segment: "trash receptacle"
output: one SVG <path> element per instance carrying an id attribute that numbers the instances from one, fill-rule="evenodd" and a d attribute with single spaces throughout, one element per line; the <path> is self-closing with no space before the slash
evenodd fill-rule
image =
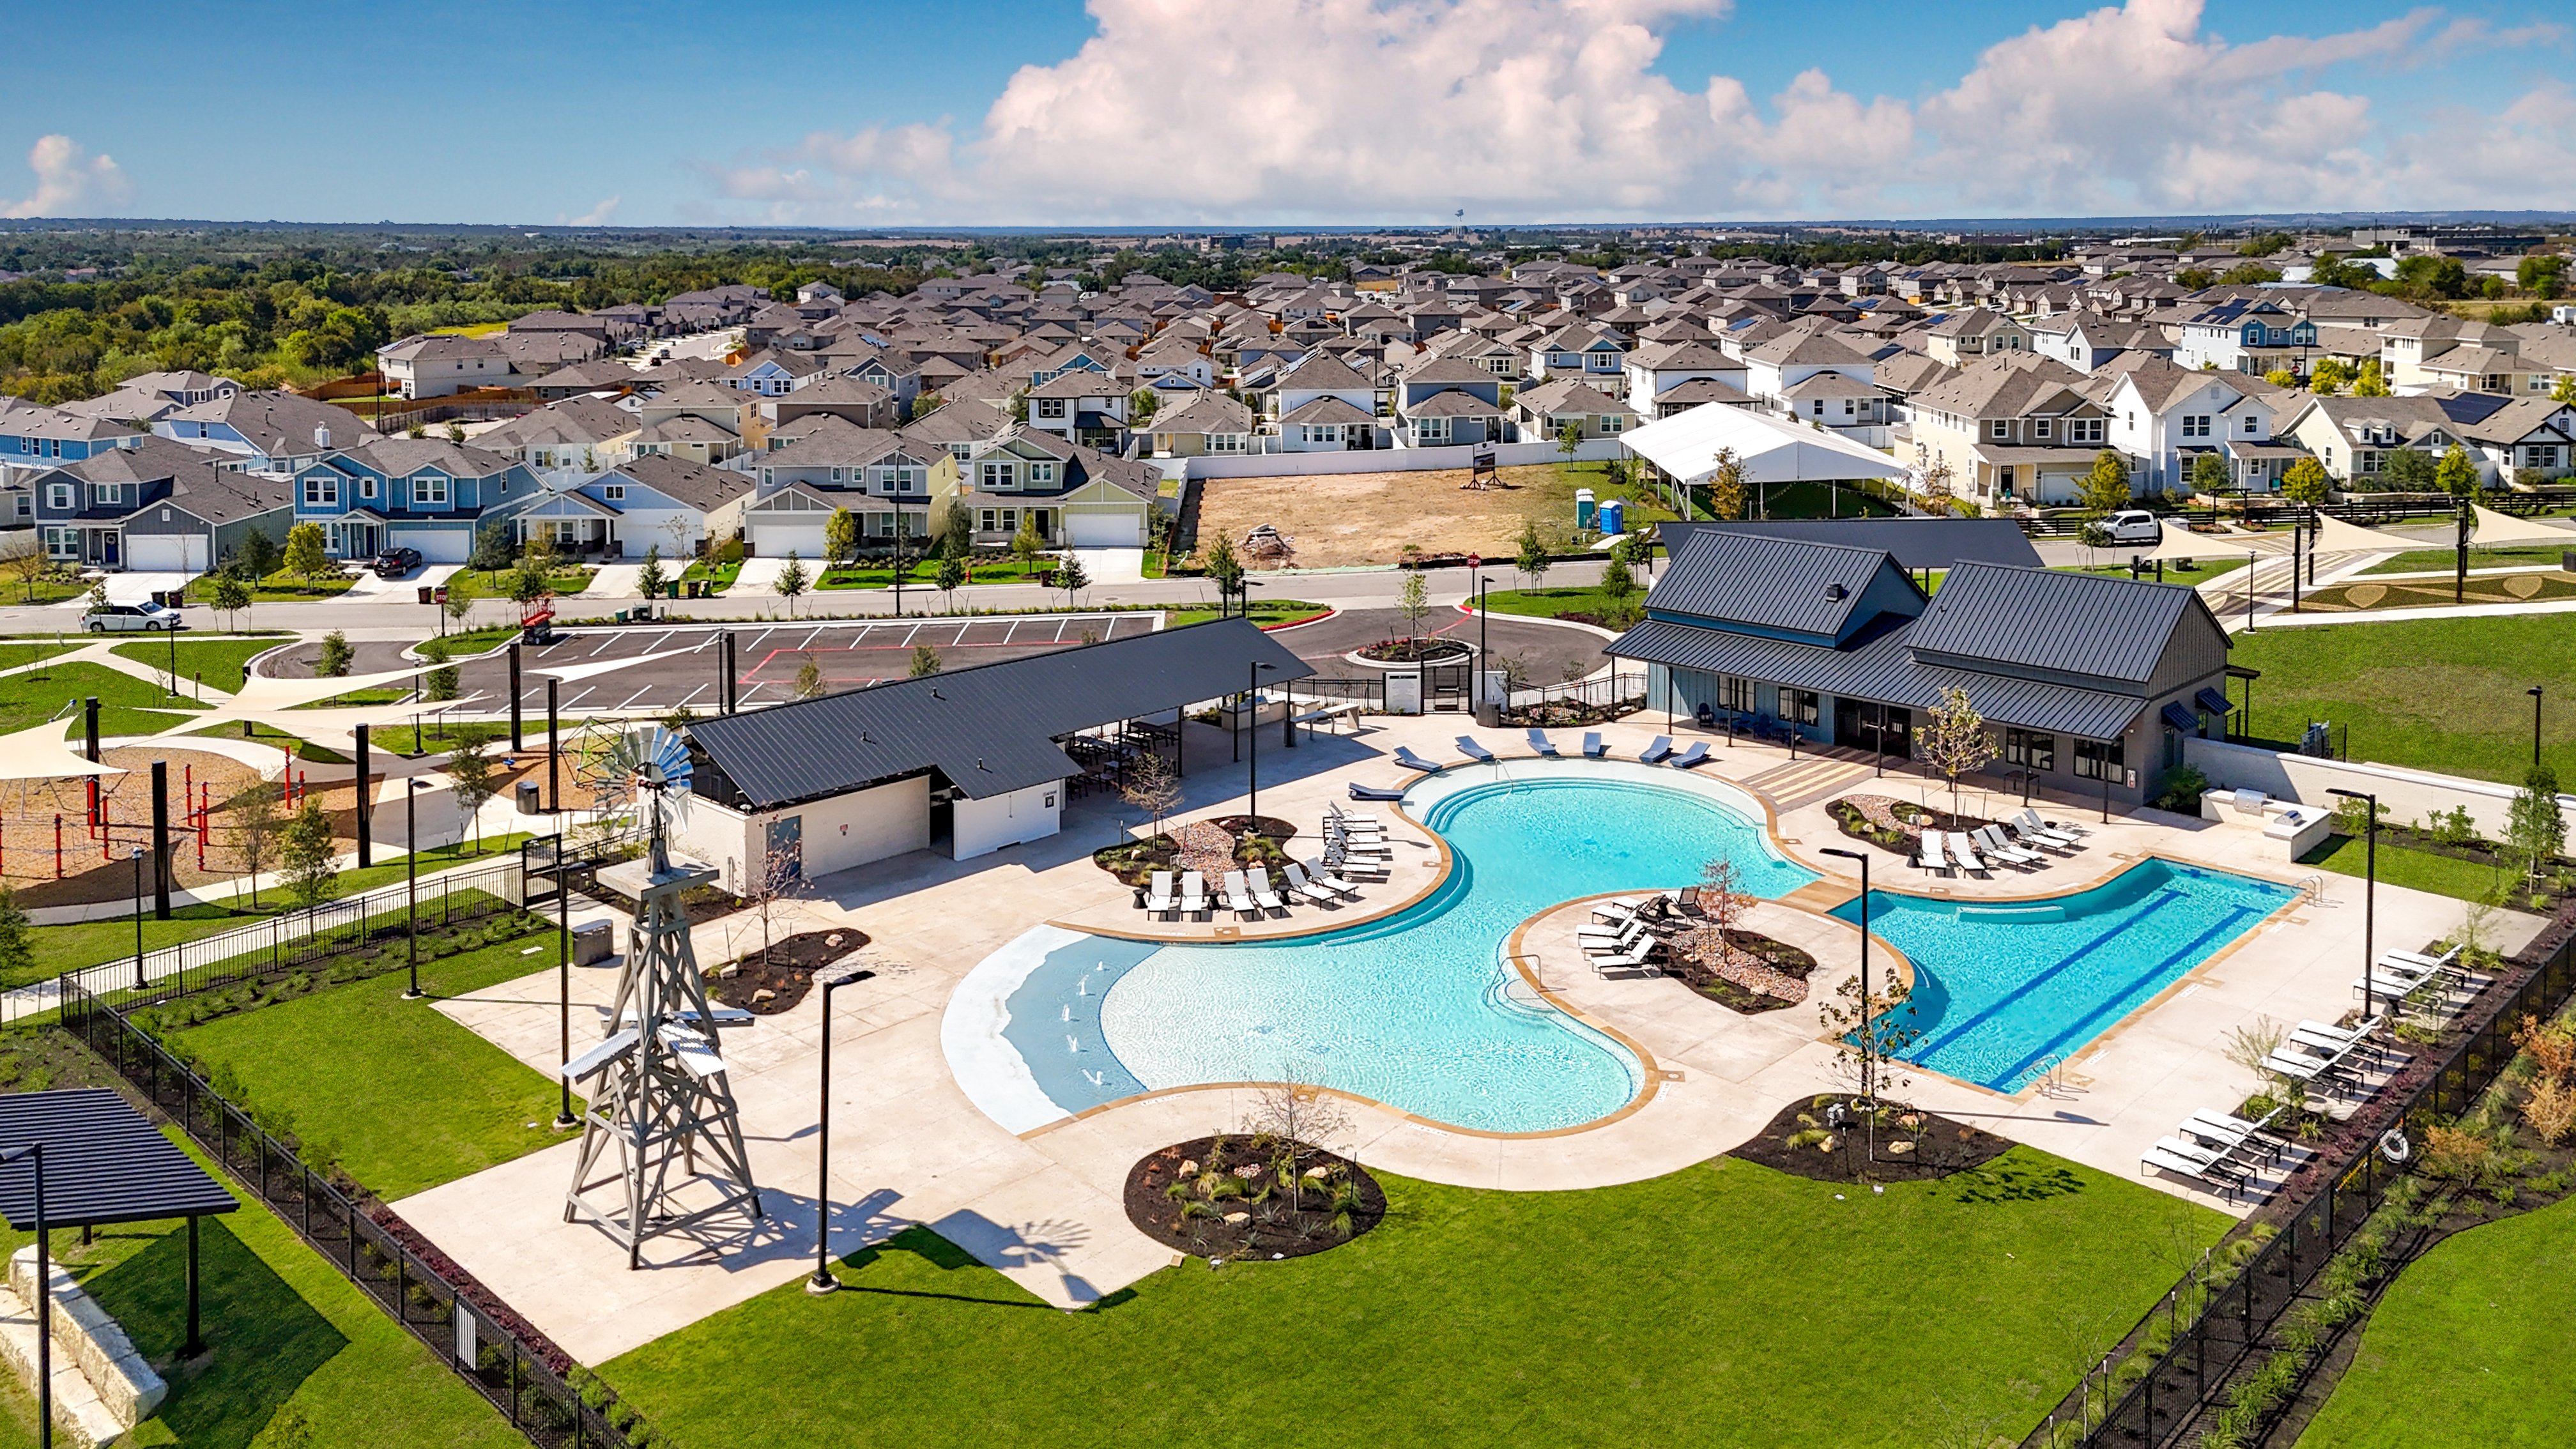
<path id="1" fill-rule="evenodd" d="M 543 814 L 541 788 L 535 781 L 519 781 L 515 788 L 515 800 L 518 813 L 529 816 Z"/>
<path id="2" fill-rule="evenodd" d="M 424 585 L 417 588 L 417 602 L 421 604 L 429 604 L 433 602 L 433 591 L 431 586 Z"/>
<path id="3" fill-rule="evenodd" d="M 571 963 L 577 966 L 588 966 L 607 960 L 613 955 L 614 937 L 612 922 L 603 920 L 576 926 L 571 933 Z"/>

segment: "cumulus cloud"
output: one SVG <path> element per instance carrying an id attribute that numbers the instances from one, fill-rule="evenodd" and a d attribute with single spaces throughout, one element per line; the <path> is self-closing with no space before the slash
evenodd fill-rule
<path id="1" fill-rule="evenodd" d="M 92 158 L 67 135 L 51 134 L 39 138 L 28 153 L 28 163 L 36 178 L 36 190 L 22 199 L 0 205 L 0 217 L 17 218 L 109 215 L 123 208 L 132 198 L 132 185 L 114 160 L 103 154 Z"/>
<path id="2" fill-rule="evenodd" d="M 587 212 L 577 217 L 558 212 L 558 224 L 577 226 L 605 226 L 611 222 L 621 203 L 622 195 L 613 195 L 599 201 Z"/>
<path id="3" fill-rule="evenodd" d="M 2559 42 L 2554 25 L 2508 29 L 2427 9 L 2351 32 L 2233 42 L 2203 30 L 2202 0 L 2129 0 L 1997 41 L 1964 77 L 1915 101 L 1853 95 L 1813 68 L 1761 100 L 1730 75 L 1683 84 L 1657 68 L 1673 23 L 1723 18 L 1731 0 L 1089 0 L 1097 32 L 1071 57 L 1018 70 L 969 136 L 948 120 L 809 134 L 794 144 L 700 167 L 719 210 L 775 221 L 918 220 L 1004 222 L 1437 220 L 1457 208 L 1487 219 L 2141 212 L 2406 206 L 2535 205 L 2576 158 L 2575 100 L 2553 81 L 2484 109 L 2384 115 L 2358 80 L 2479 51 Z"/>

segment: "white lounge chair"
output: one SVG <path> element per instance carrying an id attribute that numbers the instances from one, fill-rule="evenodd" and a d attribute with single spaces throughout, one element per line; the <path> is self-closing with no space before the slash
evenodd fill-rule
<path id="1" fill-rule="evenodd" d="M 1463 735 L 1456 738 L 1454 742 L 1462 754 L 1479 763 L 1492 763 L 1496 757 L 1488 750 L 1469 736 Z"/>
<path id="2" fill-rule="evenodd" d="M 1259 914 L 1259 906 L 1253 900 L 1246 885 L 1243 871 L 1232 871 L 1224 874 L 1221 886 L 1221 904 L 1241 916 Z"/>
<path id="3" fill-rule="evenodd" d="M 2053 825 L 2040 819 L 2034 809 L 2027 808 L 2013 819 L 2016 823 L 2030 833 L 2036 835 L 2052 835 L 2074 843 L 2092 832 L 2070 822 L 2060 825 Z"/>
<path id="4" fill-rule="evenodd" d="M 1617 897 L 1594 902 L 1590 909 L 1594 923 L 1613 926 L 1624 924 L 1642 905 L 1647 897 Z"/>
<path id="5" fill-rule="evenodd" d="M 1146 903 L 1147 913 L 1176 916 L 1179 909 L 1179 898 L 1175 893 L 1175 873 L 1170 871 L 1153 871 L 1151 876 Z"/>
<path id="6" fill-rule="evenodd" d="M 1251 897 L 1260 908 L 1266 911 L 1286 909 L 1285 903 L 1273 887 L 1268 870 L 1259 866 L 1248 870 L 1246 877 Z"/>
<path id="7" fill-rule="evenodd" d="M 1181 880 L 1182 899 L 1180 910 L 1194 916 L 1208 914 L 1209 904 L 1204 876 L 1200 872 L 1192 871 L 1183 873 Z"/>
<path id="8" fill-rule="evenodd" d="M 1356 887 L 1329 868 L 1320 860 L 1310 860 L 1304 864 L 1308 877 L 1314 885 L 1348 899 L 1357 899 L 1359 893 Z"/>
<path id="9" fill-rule="evenodd" d="M 1602 735 L 1598 732 L 1586 732 L 1583 740 L 1582 753 L 1585 758 L 1594 759 L 1604 759 L 1607 755 L 1607 745 Z"/>
<path id="10" fill-rule="evenodd" d="M 1383 882 L 1390 877 L 1391 863 L 1382 859 L 1353 859 L 1335 847 L 1328 847 L 1322 860 L 1337 874 L 1349 879 Z"/>
<path id="11" fill-rule="evenodd" d="M 2030 851 L 2023 850 L 2008 843 L 1997 825 L 1989 824 L 1969 834 L 1988 856 L 2016 866 L 2035 866 L 2046 864 L 2045 857 Z"/>
<path id="12" fill-rule="evenodd" d="M 1633 919 L 1628 922 L 1614 926 L 1585 925 L 1578 929 L 1578 941 L 1586 951 L 1624 951 L 1641 938 L 1651 934 L 1651 924 L 1642 919 Z"/>
<path id="13" fill-rule="evenodd" d="M 1918 869 L 1947 873 L 1954 868 L 1947 852 L 1943 832 L 1927 828 L 1921 831 L 1917 857 L 1914 863 Z"/>
<path id="14" fill-rule="evenodd" d="M 1954 861 L 1962 868 L 1974 874 L 1990 874 L 1990 868 L 1984 860 L 1977 855 L 1969 836 L 1962 833 L 1952 832 L 1945 836 L 1945 842 Z"/>
<path id="15" fill-rule="evenodd" d="M 1525 731 L 1528 743 L 1535 754 L 1545 757 L 1558 757 L 1559 752 L 1547 734 L 1541 729 L 1533 727 Z"/>
<path id="16" fill-rule="evenodd" d="M 1596 972 L 1617 969 L 1632 969 L 1650 966 L 1652 956 L 1664 945 L 1660 940 L 1647 938 L 1641 940 L 1628 952 L 1616 954 L 1593 954 L 1591 958 Z"/>
<path id="17" fill-rule="evenodd" d="M 1311 881 L 1300 865 L 1290 862 L 1284 866 L 1282 872 L 1289 892 L 1319 905 L 1332 906 L 1338 903 L 1336 893 Z"/>
<path id="18" fill-rule="evenodd" d="M 1640 763 L 1651 764 L 1660 762 L 1673 754 L 1673 742 L 1669 735 L 1657 735 L 1638 756 Z"/>
<path id="19" fill-rule="evenodd" d="M 2220 1189 L 2231 1197 L 2245 1188 L 2253 1176 L 2251 1168 L 2230 1161 L 2223 1156 L 2209 1153 L 2181 1137 L 2165 1137 L 2142 1152 L 2142 1166 L 2195 1180 Z"/>
<path id="20" fill-rule="evenodd" d="M 2017 818 L 2002 822 L 2010 837 L 2021 845 L 2054 852 L 2071 852 L 2080 847 L 2072 837 L 2045 830 L 2033 830 Z"/>

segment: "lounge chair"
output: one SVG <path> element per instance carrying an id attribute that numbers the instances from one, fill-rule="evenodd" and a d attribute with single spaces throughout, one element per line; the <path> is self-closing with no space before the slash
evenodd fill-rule
<path id="1" fill-rule="evenodd" d="M 2075 842 L 2092 832 L 2071 822 L 2060 825 L 2043 821 L 2033 809 L 2027 808 L 2014 818 L 2015 822 L 2030 833 L 2040 835 L 2053 835 Z"/>
<path id="2" fill-rule="evenodd" d="M 1327 801 L 1327 813 L 1334 819 L 1351 823 L 1382 824 L 1382 817 L 1373 812 L 1350 812 L 1341 810 L 1338 806 Z"/>
<path id="3" fill-rule="evenodd" d="M 1151 876 L 1146 902 L 1146 909 L 1149 914 L 1176 916 L 1179 909 L 1179 899 L 1175 892 L 1175 873 L 1171 871 L 1153 871 Z"/>
<path id="4" fill-rule="evenodd" d="M 1357 889 L 1318 860 L 1309 860 L 1304 867 L 1311 883 L 1322 889 L 1350 899 L 1356 899 L 1358 895 Z"/>
<path id="5" fill-rule="evenodd" d="M 1205 914 L 1210 910 L 1204 877 L 1200 872 L 1192 871 L 1183 873 L 1181 880 L 1181 911 L 1194 916 Z"/>
<path id="6" fill-rule="evenodd" d="M 1349 878 L 1383 882 L 1390 878 L 1391 863 L 1382 859 L 1353 860 L 1337 846 L 1328 846 L 1323 861 L 1335 874 Z"/>
<path id="7" fill-rule="evenodd" d="M 2004 821 L 2001 828 L 2020 845 L 2053 852 L 2070 852 L 2078 848 L 2078 843 L 2071 837 L 2044 830 L 2033 830 L 2016 818 Z"/>
<path id="8" fill-rule="evenodd" d="M 2219 1188 L 2231 1197 L 2245 1188 L 2252 1179 L 2251 1168 L 2227 1160 L 2224 1156 L 2209 1153 L 2181 1137 L 2165 1137 L 2142 1152 L 2142 1165 Z"/>
<path id="9" fill-rule="evenodd" d="M 2228 1114 L 2204 1110 L 2196 1111 L 2178 1127 L 2177 1134 L 2195 1138 L 2228 1150 L 2262 1150 L 2277 1160 L 2282 1150 L 2279 1141 L 2267 1140 L 2261 1136 L 2282 1109 L 2276 1108 L 2259 1121 L 2251 1121 Z"/>
<path id="10" fill-rule="evenodd" d="M 1402 801 L 1405 791 L 1399 788 L 1373 787 L 1353 783 L 1348 786 L 1349 798 L 1360 801 Z"/>
<path id="11" fill-rule="evenodd" d="M 1688 750 L 1671 758 L 1670 763 L 1672 767 L 1680 769 L 1690 769 L 1706 762 L 1709 757 L 1708 745 L 1703 741 L 1695 741 L 1689 746 Z"/>
<path id="12" fill-rule="evenodd" d="M 1649 967 L 1653 955 L 1662 949 L 1664 943 L 1650 937 L 1642 939 L 1628 952 L 1608 955 L 1592 954 L 1592 963 L 1596 971 Z"/>
<path id="13" fill-rule="evenodd" d="M 1426 760 L 1416 755 L 1406 746 L 1397 746 L 1393 752 L 1393 756 L 1397 763 L 1405 767 L 1422 772 L 1431 773 L 1440 771 L 1446 767 Z M 1353 787 L 1356 792 L 1360 787 Z"/>
<path id="14" fill-rule="evenodd" d="M 1282 872 L 1289 892 L 1319 905 L 1332 906 L 1338 903 L 1336 893 L 1311 881 L 1301 866 L 1291 861 L 1285 865 Z"/>
<path id="15" fill-rule="evenodd" d="M 1618 942 L 1624 950 L 1625 945 L 1650 931 L 1651 923 L 1643 917 L 1632 916 L 1626 920 L 1610 924 L 1588 924 L 1578 927 L 1578 940 L 1585 943 L 1585 949 L 1597 949 L 1594 943 Z"/>
<path id="16" fill-rule="evenodd" d="M 1591 908 L 1594 923 L 1608 925 L 1620 925 L 1636 914 L 1647 898 L 1641 897 L 1622 897 L 1596 901 Z"/>
<path id="17" fill-rule="evenodd" d="M 1348 815 L 1331 811 L 1324 819 L 1325 828 L 1341 832 L 1366 835 L 1372 834 L 1383 835 L 1386 827 L 1377 817 Z"/>
<path id="18" fill-rule="evenodd" d="M 2008 843 L 1997 825 L 1990 824 L 1970 833 L 1972 839 L 1991 857 L 2012 865 L 2024 867 L 2046 864 L 2045 858 L 2033 852 L 2023 850 Z"/>
<path id="19" fill-rule="evenodd" d="M 1952 831 L 1945 836 L 1945 842 L 1954 861 L 1962 868 L 1973 874 L 1990 874 L 1990 866 L 1976 853 L 1969 835 Z"/>
<path id="20" fill-rule="evenodd" d="M 1608 753 L 1606 742 L 1599 732 L 1586 732 L 1583 738 L 1581 753 L 1585 759 L 1605 759 Z"/>
<path id="21" fill-rule="evenodd" d="M 1266 868 L 1256 867 L 1248 871 L 1246 877 L 1251 896 L 1255 903 L 1265 911 L 1285 911 L 1286 904 L 1273 887 L 1269 872 Z"/>
<path id="22" fill-rule="evenodd" d="M 1527 740 L 1533 752 L 1541 757 L 1559 757 L 1559 751 L 1545 732 L 1541 729 L 1533 727 L 1526 731 Z"/>
<path id="23" fill-rule="evenodd" d="M 1638 756 L 1640 763 L 1651 764 L 1660 762 L 1673 754 L 1673 745 L 1671 737 L 1667 735 L 1657 735 Z"/>
<path id="24" fill-rule="evenodd" d="M 1247 887 L 1244 871 L 1225 872 L 1222 882 L 1222 903 L 1226 908 L 1237 912 L 1239 916 L 1259 916 L 1261 908 Z"/>
<path id="25" fill-rule="evenodd" d="M 1462 735 L 1456 738 L 1454 742 L 1462 754 L 1479 763 L 1492 763 L 1496 757 L 1488 750 L 1469 736 Z"/>
<path id="26" fill-rule="evenodd" d="M 2432 970 L 2449 970 L 2455 967 L 2462 953 L 2462 947 L 2455 945 L 2437 956 L 2394 948 L 2385 951 L 2381 958 L 2383 962 L 2392 961 L 2419 965 Z"/>
<path id="27" fill-rule="evenodd" d="M 1943 832 L 1926 828 L 1921 831 L 1918 852 L 1914 863 L 1918 869 L 1948 873 L 1953 867 L 1946 850 Z"/>
<path id="28" fill-rule="evenodd" d="M 1389 860 L 1394 853 L 1383 837 L 1369 836 L 1354 836 L 1338 831 L 1328 831 L 1325 838 L 1329 844 L 1344 853 L 1370 856 Z"/>

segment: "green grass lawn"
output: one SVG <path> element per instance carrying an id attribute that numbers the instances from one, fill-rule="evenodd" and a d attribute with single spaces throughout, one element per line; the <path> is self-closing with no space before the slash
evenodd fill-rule
<path id="1" fill-rule="evenodd" d="M 297 760 L 329 764 L 350 764 L 348 757 L 336 751 L 318 745 L 264 723 L 237 722 L 210 726 L 190 733 L 198 737 L 243 738 L 268 743 L 282 748 L 292 742 Z"/>
<path id="2" fill-rule="evenodd" d="M 2173 1281 L 2173 1245 L 2212 1243 L 2226 1224 L 2220 1214 L 2025 1148 L 1976 1173 L 1869 1194 L 1722 1159 L 1646 1182 L 1586 1191 L 1503 1193 L 1384 1177 L 1391 1213 L 1380 1229 L 1348 1246 L 1304 1260 L 1171 1267 L 1077 1315 L 1055 1312 L 920 1228 L 842 1265 L 847 1291 L 817 1300 L 792 1283 L 609 1362 L 601 1372 L 682 1449 L 748 1449 L 848 1442 L 856 1424 L 877 1444 L 997 1446 L 1274 1437 L 1303 1446 L 1406 1444 L 1920 1446 L 1948 1413 L 1989 1423 L 1991 1435 L 2022 1435 L 2073 1383 L 2080 1366 L 2064 1344 L 2071 1322 L 2116 1338 Z"/>
<path id="3" fill-rule="evenodd" d="M 2165 560 L 2162 581 L 2167 583 L 2194 586 L 2247 567 L 2246 558 L 2221 555 L 2187 561 Z M 2061 567 L 2059 571 L 2087 573 L 2128 578 L 2130 573 L 2127 563 Z M 2157 578 L 2153 564 L 2148 564 L 2139 577 L 2152 581 Z"/>
<path id="4" fill-rule="evenodd" d="M 309 601 L 337 596 L 347 591 L 354 579 L 335 570 L 309 578 L 281 570 L 261 578 L 250 586 L 253 603 Z M 198 577 L 189 584 L 186 599 L 193 604 L 210 606 L 213 576 Z"/>
<path id="5" fill-rule="evenodd" d="M 149 1222 L 106 1227 L 85 1247 L 74 1232 L 54 1233 L 54 1250 L 171 1384 L 168 1400 L 121 1445 L 243 1449 L 247 1446 L 454 1446 L 458 1449 L 525 1449 L 526 1441 L 493 1408 L 306 1245 L 237 1181 L 226 1182 L 244 1207 L 200 1224 L 202 1320 L 209 1356 L 194 1368 L 178 1364 L 185 1337 L 186 1232 L 183 1221 Z M 35 1445 L 35 1403 L 13 1376 L 0 1375 L 9 1392 L 0 1404 L 0 1449 Z M 28 1234 L 0 1231 L 10 1251 L 32 1239 Z"/>
<path id="6" fill-rule="evenodd" d="M 274 650 L 288 641 L 277 638 L 189 640 L 176 643 L 177 670 L 185 692 L 200 678 L 207 688 L 235 694 L 245 685 L 247 663 L 255 656 Z M 115 654 L 157 670 L 168 670 L 172 656 L 173 644 L 163 640 L 129 642 L 112 647 Z"/>
<path id="7" fill-rule="evenodd" d="M 2543 752 L 2563 783 L 2576 778 L 2576 734 L 2565 711 L 2576 706 L 2576 631 L 2563 616 L 2539 615 L 2387 622 L 2253 631 L 2232 636 L 2231 664 L 2255 667 L 2253 736 L 2293 740 L 2307 721 L 2332 722 L 2340 745 L 2349 729 L 2349 757 L 2518 784 L 2531 760 L 2533 706 L 2526 689 L 2542 685 L 2554 724 L 2544 715 Z"/>
<path id="8" fill-rule="evenodd" d="M 2500 877 L 2495 869 L 2476 863 L 2393 845 L 2383 838 L 2377 850 L 2376 878 L 2384 883 L 2473 902 L 2492 900 Z M 2334 836 L 2326 844 L 2300 857 L 2298 862 L 2358 879 L 2366 875 L 2367 845 L 2361 838 Z"/>
<path id="9" fill-rule="evenodd" d="M 1567 586 L 1514 590 L 1493 590 L 1484 596 L 1484 602 L 1495 613 L 1552 618 L 1578 612 L 1607 618 L 1616 607 L 1613 601 L 1596 587 Z M 1632 606 L 1642 604 L 1646 592 L 1642 585 L 1627 596 L 1626 602 Z"/>
<path id="10" fill-rule="evenodd" d="M 507 601 L 507 583 L 516 570 L 477 570 L 467 569 L 453 576 L 451 581 L 462 580 L 470 583 L 479 599 Z M 592 570 L 579 567 L 557 568 L 549 574 L 549 582 L 557 595 L 578 595 L 587 587 L 592 575 Z"/>
<path id="11" fill-rule="evenodd" d="M 1296 600 L 1256 600 L 1246 615 L 1257 625 L 1267 627 L 1303 622 L 1320 617 L 1333 611 L 1331 606 Z M 1216 619 L 1222 616 L 1216 609 L 1169 610 L 1166 616 L 1166 627 L 1175 628 Z"/>
<path id="12" fill-rule="evenodd" d="M 2487 549 L 2472 546 L 2468 562 L 2471 569 L 2516 566 L 2560 567 L 2566 549 L 2537 546 Z M 2457 568 L 2456 551 L 2450 548 L 2409 550 L 2362 572 L 2369 574 L 2429 572 L 2450 572 Z M 2571 546 L 2576 546 L 2576 531 L 2570 534 Z"/>
<path id="13" fill-rule="evenodd" d="M 101 734 L 111 736 L 157 732 L 184 721 L 185 714 L 204 708 L 192 699 L 172 700 L 158 684 L 95 663 L 75 662 L 33 673 L 0 677 L 0 733 L 30 728 L 71 706 L 63 718 L 67 737 L 76 737 L 83 728 L 79 700 L 94 695 L 102 701 Z"/>
<path id="14" fill-rule="evenodd" d="M 34 664 L 44 659 L 83 648 L 94 641 L 83 635 L 67 633 L 65 637 L 35 642 L 0 643 L 0 669 L 9 669 Z"/>
<path id="15" fill-rule="evenodd" d="M 328 1156 L 384 1199 L 395 1200 L 560 1141 L 548 1123 L 557 1111 L 558 1090 L 551 1081 L 439 1012 L 429 1000 L 402 1001 L 407 975 L 397 971 L 217 1019 L 169 1034 L 173 1047 L 236 1075 L 247 1098 L 262 1109 L 292 1111 L 293 1128 L 316 1157 Z M 542 928 L 523 938 L 420 964 L 423 989 L 433 998 L 476 992 L 554 964 L 554 934 Z"/>
<path id="16" fill-rule="evenodd" d="M 2332 1397 L 2298 1440 L 2299 1449 L 2536 1449 L 2568 1443 L 2576 1416 L 2576 1376 L 2567 1368 L 2567 1345 L 2576 1342 L 2576 1198 L 2453 1236 L 2404 1270 L 2367 1323 L 2356 1357 Z"/>
<path id="17" fill-rule="evenodd" d="M 425 646 L 435 640 L 443 640 L 452 660 L 488 652 L 518 638 L 522 631 L 517 624 L 484 626 L 438 636 L 422 641 Z"/>

